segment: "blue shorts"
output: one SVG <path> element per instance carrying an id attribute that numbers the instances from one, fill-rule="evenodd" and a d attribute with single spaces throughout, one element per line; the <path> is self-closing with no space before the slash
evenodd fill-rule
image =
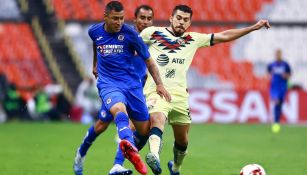
<path id="1" fill-rule="evenodd" d="M 270 98 L 273 100 L 280 100 L 278 101 L 283 102 L 285 98 L 287 91 L 288 90 L 275 90 L 271 89 L 270 92 Z"/>
<path id="2" fill-rule="evenodd" d="M 120 102 L 125 104 L 126 106 L 129 117 L 130 118 L 137 121 L 148 121 L 149 119 L 149 115 L 144 95 L 143 94 L 143 88 L 128 89 L 112 88 L 102 89 L 104 88 L 100 89 L 99 90 L 99 94 L 102 100 L 102 105 L 99 114 L 99 119 L 104 122 L 109 122 L 113 120 L 113 117 L 109 111 L 113 105 Z"/>

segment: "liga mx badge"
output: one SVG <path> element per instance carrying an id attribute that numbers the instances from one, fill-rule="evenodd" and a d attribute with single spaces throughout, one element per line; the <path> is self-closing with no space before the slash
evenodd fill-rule
<path id="1" fill-rule="evenodd" d="M 122 34 L 118 35 L 118 39 L 119 41 L 123 41 L 124 40 L 124 36 L 125 35 Z"/>

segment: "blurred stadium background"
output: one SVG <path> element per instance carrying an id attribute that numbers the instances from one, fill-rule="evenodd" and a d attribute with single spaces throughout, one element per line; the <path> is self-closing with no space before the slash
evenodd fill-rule
<path id="1" fill-rule="evenodd" d="M 151 5 L 155 12 L 155 25 L 160 26 L 169 25 L 168 19 L 174 6 L 178 4 L 186 4 L 191 6 L 194 12 L 191 31 L 210 33 L 227 29 L 247 26 L 262 18 L 269 20 L 272 26 L 269 30 L 260 30 L 233 42 L 199 50 L 188 73 L 188 78 L 192 119 L 194 123 L 213 123 L 209 125 L 196 125 L 192 127 L 190 155 L 183 170 L 183 174 L 191 175 L 207 173 L 212 174 L 238 174 L 240 168 L 249 163 L 258 162 L 266 168 L 270 175 L 295 174 L 306 174 L 306 127 L 301 125 L 307 123 L 307 80 L 307 48 L 305 44 L 307 40 L 307 0 L 137 0 L 121 0 L 125 7 L 126 22 L 132 23 L 134 10 L 138 5 L 145 4 Z M 64 174 L 72 174 L 71 166 L 74 152 L 88 125 L 83 126 L 74 123 L 91 124 L 97 115 L 100 102 L 92 78 L 92 49 L 91 42 L 87 34 L 87 30 L 91 24 L 102 21 L 104 5 L 110 1 L 98 0 L 0 0 L 0 123 L 8 123 L 0 125 L 0 174 Z M 281 49 L 285 59 L 292 65 L 293 73 L 289 83 L 290 91 L 283 109 L 284 115 L 282 122 L 288 124 L 279 135 L 272 136 L 268 125 L 271 121 L 268 87 L 269 83 L 266 71 L 267 64 L 274 60 L 275 49 Z M 103 173 L 107 174 L 112 161 L 105 161 L 105 157 L 112 157 L 115 150 L 115 144 L 108 144 L 106 148 L 102 149 L 104 139 L 113 139 L 114 132 L 108 131 L 97 143 L 88 159 L 86 173 L 101 174 L 100 168 L 103 167 Z M 165 147 L 161 160 L 166 161 L 171 157 L 172 141 L 171 131 L 165 133 Z M 52 120 L 65 121 L 59 123 L 39 122 L 31 123 L 7 122 L 16 120 L 29 121 L 47 121 Z M 245 125 L 245 123 L 266 123 L 263 125 Z M 215 123 L 226 123 L 232 125 L 219 125 Z M 244 125 L 233 125 L 232 123 L 244 123 Z M 199 132 L 203 137 L 199 138 Z"/>
<path id="2" fill-rule="evenodd" d="M 307 109 L 302 107 L 306 102 L 307 96 L 305 92 L 307 85 L 305 78 L 307 74 L 307 50 L 304 42 L 307 38 L 307 15 L 304 11 L 307 7 L 307 0 L 172 0 L 168 1 L 156 0 L 123 0 L 126 12 L 126 22 L 132 23 L 135 6 L 142 4 L 150 4 L 155 11 L 155 25 L 164 26 L 169 24 L 168 19 L 175 4 L 183 3 L 191 6 L 194 11 L 193 24 L 189 30 L 208 33 L 217 32 L 230 28 L 242 27 L 252 24 L 260 18 L 267 19 L 271 22 L 272 27 L 268 32 L 264 29 L 253 33 L 234 42 L 219 45 L 198 51 L 189 72 L 188 79 L 191 92 L 191 109 L 194 122 L 220 122 L 225 123 L 255 121 L 270 122 L 270 111 L 268 99 L 268 78 L 266 72 L 266 67 L 268 63 L 274 60 L 275 49 L 281 49 L 285 59 L 292 65 L 293 73 L 288 87 L 294 90 L 289 93 L 287 102 L 284 107 L 285 115 L 284 121 L 290 123 L 303 123 L 307 121 Z M 104 6 L 109 1 L 96 0 L 1 0 L 0 13 L 0 64 L 1 82 L 1 103 L 7 111 L 5 98 L 7 89 L 16 87 L 17 93 L 21 97 L 23 112 L 28 112 L 30 116 L 24 116 L 21 118 L 38 118 L 36 106 L 39 98 L 35 98 L 38 92 L 42 91 L 47 93 L 49 101 L 49 111 L 55 110 L 50 115 L 64 115 L 60 117 L 52 117 L 56 119 L 70 118 L 75 121 L 80 121 L 84 116 L 84 110 L 90 113 L 85 121 L 89 122 L 90 118 L 99 106 L 90 107 L 99 100 L 93 93 L 93 89 L 85 95 L 79 95 L 91 85 L 86 85 L 78 91 L 78 87 L 82 81 L 91 81 L 86 78 L 91 77 L 92 63 L 92 46 L 86 31 L 91 24 L 102 20 Z M 1 122 L 10 119 L 11 115 L 6 115 L 2 112 Z M 47 103 L 43 100 L 42 104 Z"/>

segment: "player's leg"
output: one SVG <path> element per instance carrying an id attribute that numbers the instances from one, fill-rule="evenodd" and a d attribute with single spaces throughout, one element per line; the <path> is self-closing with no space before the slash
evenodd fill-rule
<path id="1" fill-rule="evenodd" d="M 160 160 L 159 155 L 162 149 L 163 139 L 162 134 L 163 136 L 164 126 L 166 122 L 168 113 L 172 109 L 172 105 L 166 101 L 167 100 L 161 98 L 158 94 L 154 93 L 150 93 L 152 94 L 148 94 L 147 99 L 148 108 L 150 113 L 151 129 L 150 129 L 148 142 L 150 151 L 146 156 L 146 161 L 149 166 L 155 175 L 156 174 L 161 174 L 162 170 L 160 164 Z"/>
<path id="2" fill-rule="evenodd" d="M 134 142 L 133 133 L 129 126 L 129 121 L 127 109 L 128 108 L 130 109 L 131 103 L 132 98 L 128 91 L 123 91 L 120 93 L 123 93 L 125 98 L 121 103 L 119 99 L 121 94 L 119 93 L 115 96 L 113 96 L 109 103 L 112 103 L 112 101 L 118 101 L 118 103 L 114 103 L 110 109 L 111 114 L 113 114 L 115 123 L 116 123 L 118 134 L 120 139 L 121 139 L 120 143 L 120 147 L 125 157 L 126 158 L 133 164 L 137 171 L 138 171 L 142 174 L 146 174 L 147 173 L 147 169 L 140 156 Z M 145 118 L 148 122 L 149 118 L 149 117 Z M 107 97 L 107 102 L 110 97 Z M 125 105 L 129 103 L 129 105 L 127 106 Z"/>
<path id="3" fill-rule="evenodd" d="M 115 158 L 114 161 L 113 166 L 110 171 L 109 174 L 110 175 L 118 175 L 122 174 L 127 175 L 132 174 L 132 171 L 123 167 L 123 166 L 125 159 L 125 158 L 121 150 L 119 145 L 120 141 L 120 138 L 118 142 L 118 145 Z M 132 122 L 130 121 L 129 120 L 129 125 L 132 131 L 133 130 L 135 134 L 135 128 Z M 135 142 L 137 148 L 137 142 Z M 115 135 L 118 137 L 118 134 Z"/>
<path id="4" fill-rule="evenodd" d="M 76 175 L 82 175 L 83 173 L 83 167 L 86 153 L 88 151 L 92 144 L 99 135 L 106 130 L 110 123 L 113 119 L 112 115 L 107 111 L 106 110 L 105 106 L 102 103 L 102 106 L 99 112 L 99 120 L 97 120 L 95 124 L 89 128 L 83 140 L 83 141 L 79 147 L 76 152 L 76 156 L 75 156 L 73 168 Z"/>
<path id="5" fill-rule="evenodd" d="M 273 117 L 272 132 L 274 133 L 278 133 L 280 130 L 280 121 L 282 110 L 282 103 L 283 99 L 281 95 L 280 91 L 276 90 L 271 90 L 270 94 L 272 103 L 273 105 Z"/>
<path id="6" fill-rule="evenodd" d="M 169 115 L 169 124 L 171 124 L 173 129 L 173 132 L 175 140 L 173 147 L 173 152 L 174 156 L 173 160 L 169 161 L 168 163 L 168 167 L 171 175 L 179 175 L 181 166 L 184 159 L 187 154 L 188 140 L 188 135 L 190 127 L 191 122 L 191 118 L 189 114 L 189 107 L 187 98 L 183 98 L 181 97 L 177 99 L 177 103 L 174 105 L 174 109 Z"/>
<path id="7" fill-rule="evenodd" d="M 173 152 L 174 156 L 173 160 L 168 162 L 168 166 L 171 175 L 179 175 L 181 166 L 184 159 L 187 154 L 188 140 L 188 134 L 190 126 L 190 124 L 184 125 L 178 124 L 180 125 L 172 125 L 173 129 L 174 136 L 175 140 L 173 147 Z"/>

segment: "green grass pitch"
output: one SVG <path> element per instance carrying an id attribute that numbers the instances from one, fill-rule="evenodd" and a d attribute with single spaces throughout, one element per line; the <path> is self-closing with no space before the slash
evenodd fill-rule
<path id="1" fill-rule="evenodd" d="M 245 165 L 251 163 L 257 163 L 263 166 L 269 175 L 300 175 L 307 174 L 307 127 L 303 126 L 283 125 L 280 134 L 272 134 L 269 125 L 247 124 L 234 124 L 230 125 L 210 124 L 194 125 L 191 126 L 190 135 L 189 153 L 185 160 L 182 169 L 182 175 L 238 175 L 241 168 Z M 65 123 L 14 123 L 0 124 L 0 175 L 66 175 L 73 174 L 72 169 L 72 165 L 75 151 L 89 126 L 79 124 Z M 92 148 L 87 155 L 84 175 L 107 175 L 112 165 L 116 147 L 114 140 L 115 126 L 112 124 L 104 135 L 98 137 Z M 166 165 L 168 161 L 172 158 L 172 148 L 173 140 L 171 127 L 167 126 L 164 136 L 164 146 L 160 157 L 163 168 L 163 175 L 169 175 Z M 141 152 L 143 159 L 148 150 L 148 144 Z M 131 164 L 126 161 L 125 166 L 131 168 Z M 135 170 L 133 174 L 138 174 Z"/>

